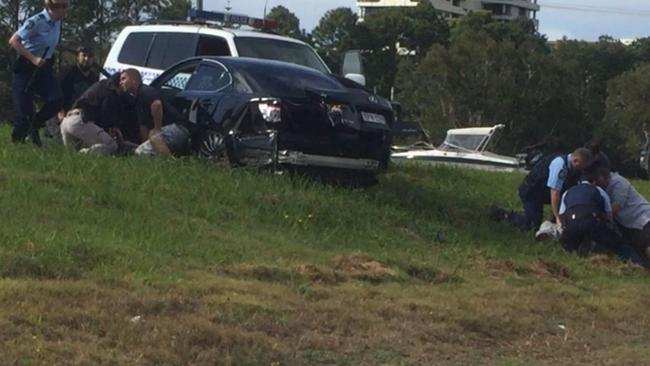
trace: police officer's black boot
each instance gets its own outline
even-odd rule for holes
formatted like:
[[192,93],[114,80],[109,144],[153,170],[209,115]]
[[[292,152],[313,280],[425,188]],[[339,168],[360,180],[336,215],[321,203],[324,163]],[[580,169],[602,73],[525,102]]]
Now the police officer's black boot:
[[30,137],[33,144],[38,147],[42,147],[42,142],[40,136],[39,130],[35,128],[33,128],[30,132]]
[[500,221],[508,220],[509,216],[509,211],[508,211],[504,209],[493,205],[488,208],[488,210],[487,215],[490,220],[499,222]]

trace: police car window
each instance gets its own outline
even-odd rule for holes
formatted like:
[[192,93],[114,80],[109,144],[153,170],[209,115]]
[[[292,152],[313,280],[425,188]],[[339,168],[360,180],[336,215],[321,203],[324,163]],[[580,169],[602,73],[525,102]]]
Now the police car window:
[[197,35],[193,33],[167,32],[158,32],[155,35],[149,56],[147,62],[147,67],[158,69],[166,69],[176,63],[186,58],[194,56],[194,52],[198,39]]
[[165,94],[168,91],[174,93],[174,94],[179,91],[185,90],[189,80],[196,68],[198,64],[194,63],[177,70],[176,72],[166,77],[166,80],[162,80],[161,89]]
[[312,49],[304,44],[265,38],[241,37],[236,37],[235,42],[240,57],[248,57],[275,60],[293,63],[308,67],[327,73],[329,73],[327,68]]
[[118,58],[118,62],[131,65],[144,66],[145,64],[147,53],[150,44],[153,38],[154,34],[153,32],[135,32],[128,35],[123,45]]
[[196,50],[196,56],[230,56],[231,54],[229,47],[226,40],[220,37],[212,36],[200,35],[198,43]]
[[201,64],[190,78],[186,86],[185,90],[204,91],[220,91],[232,84],[232,76],[226,68],[218,64]]

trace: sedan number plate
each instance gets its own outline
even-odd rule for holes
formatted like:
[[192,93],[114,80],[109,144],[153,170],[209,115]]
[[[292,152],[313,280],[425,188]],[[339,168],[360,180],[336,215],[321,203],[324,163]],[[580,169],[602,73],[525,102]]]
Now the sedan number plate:
[[382,124],[386,124],[386,120],[384,116],[380,114],[365,112],[361,112],[362,118],[365,122],[375,123]]

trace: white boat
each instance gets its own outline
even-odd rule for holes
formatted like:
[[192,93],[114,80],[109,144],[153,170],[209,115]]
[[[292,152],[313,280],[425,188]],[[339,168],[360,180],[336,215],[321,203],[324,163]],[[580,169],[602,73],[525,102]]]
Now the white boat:
[[505,127],[502,123],[491,127],[462,128],[448,130],[444,142],[437,147],[427,143],[417,143],[406,148],[395,147],[390,159],[395,162],[411,161],[438,164],[449,164],[464,167],[493,170],[509,171],[524,170],[525,164],[524,156],[511,157],[497,154],[489,151],[498,142],[499,132]]

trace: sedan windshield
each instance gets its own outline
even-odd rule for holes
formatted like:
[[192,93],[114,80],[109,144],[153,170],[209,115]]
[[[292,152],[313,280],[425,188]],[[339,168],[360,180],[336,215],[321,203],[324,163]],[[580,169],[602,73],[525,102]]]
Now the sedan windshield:
[[238,37],[234,39],[240,57],[267,59],[292,63],[312,68],[320,71],[326,73],[330,72],[313,50],[309,47],[303,44],[266,38]]

